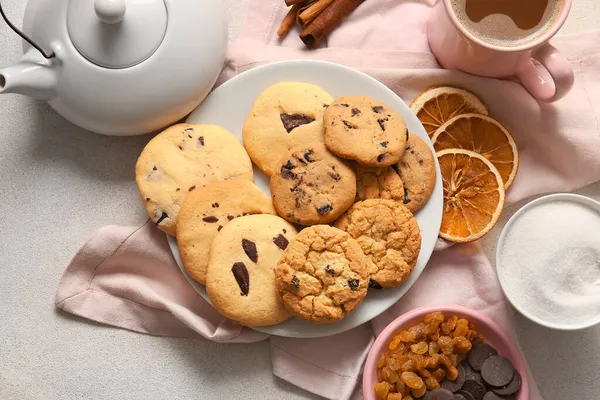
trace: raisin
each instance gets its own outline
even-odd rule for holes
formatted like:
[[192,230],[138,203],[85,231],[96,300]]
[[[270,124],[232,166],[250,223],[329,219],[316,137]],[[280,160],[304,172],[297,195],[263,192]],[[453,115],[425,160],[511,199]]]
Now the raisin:
[[308,124],[314,121],[315,119],[303,114],[280,114],[280,118],[285,129],[287,133],[289,133],[296,128],[303,125]]
[[435,377],[431,376],[432,377],[425,378],[425,380],[424,381],[427,388],[428,389],[432,390],[440,387],[438,380]]
[[417,366],[414,360],[408,360],[402,364],[401,369],[404,372],[412,372],[417,370]]
[[359,279],[348,279],[348,284],[352,292],[358,290],[360,282]]
[[445,379],[446,375],[446,371],[442,368],[438,368],[432,373],[432,377],[436,379],[439,382],[443,381]]
[[433,354],[428,360],[427,367],[430,368],[437,368],[440,363],[440,358],[442,357],[438,354]]
[[281,249],[284,250],[286,249],[289,243],[289,241],[281,234],[277,235],[279,236],[273,238],[273,243]]
[[438,354],[440,350],[440,348],[437,342],[436,341],[432,341],[429,345],[428,354],[431,356],[435,355],[433,354]]
[[232,272],[239,286],[241,291],[241,295],[247,296],[249,292],[249,276],[247,268],[243,262],[234,263],[232,268]]
[[400,338],[399,336],[395,336],[390,343],[388,347],[390,351],[391,349],[392,351],[397,349],[400,343]]
[[455,329],[458,318],[456,315],[454,315],[451,317],[445,322],[441,324],[441,330],[444,335],[449,335]]
[[213,216],[203,217],[203,221],[207,223],[215,223],[219,221],[218,217]]
[[421,368],[417,370],[418,374],[424,379],[431,377],[431,372],[424,368]]
[[454,332],[454,336],[465,336],[469,329],[468,325],[468,321],[465,319],[459,319],[456,324],[456,326]]
[[377,368],[381,368],[386,365],[387,361],[386,355],[383,353],[382,353],[377,363]]
[[378,400],[387,400],[387,397],[390,392],[391,388],[390,384],[386,382],[379,382],[375,384],[374,389]]
[[455,337],[453,340],[453,345],[455,350],[460,354],[466,354],[471,350],[472,346],[471,342],[463,336],[458,336],[460,337]]
[[439,312],[428,313],[430,314],[425,315],[423,322],[427,323],[428,324],[434,321],[435,320],[442,322],[444,321],[444,317],[442,313],[438,311]]
[[428,345],[427,343],[422,341],[422,342],[417,343],[410,346],[412,352],[413,352],[420,355],[425,354],[428,350]]
[[246,239],[242,239],[242,247],[244,251],[250,260],[256,263],[258,259],[256,244],[252,241]]
[[456,380],[458,376],[458,372],[457,368],[453,366],[450,366],[446,368],[447,372],[446,378],[452,381],[454,381]]
[[317,213],[320,215],[325,215],[332,211],[333,209],[333,207],[329,204],[327,204],[318,208],[317,209]]
[[375,113],[382,113],[384,110],[385,109],[381,106],[373,106],[372,109]]
[[395,358],[391,357],[392,358],[387,359],[387,365],[391,371],[398,371],[401,367],[401,363]]
[[418,398],[422,397],[425,393],[427,389],[427,388],[423,383],[423,386],[419,389],[411,389],[411,392],[414,397]]
[[395,371],[393,371],[387,367],[383,367],[385,368],[382,368],[382,378],[388,382],[392,384],[395,384],[399,379],[398,373]]
[[424,383],[422,379],[417,375],[413,372],[404,372],[401,374],[401,378],[405,385],[407,386],[411,389],[415,389],[419,390],[423,388],[424,387]]
[[291,280],[291,284],[297,289],[299,288],[299,280],[296,275],[293,275]]

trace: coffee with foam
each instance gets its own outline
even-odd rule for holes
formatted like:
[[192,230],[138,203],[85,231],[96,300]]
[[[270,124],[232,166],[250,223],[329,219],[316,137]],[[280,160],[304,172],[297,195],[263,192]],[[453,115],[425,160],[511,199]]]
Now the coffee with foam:
[[460,23],[475,37],[489,44],[504,47],[514,47],[524,45],[535,40],[549,30],[557,19],[564,4],[564,0],[452,0],[452,8]]

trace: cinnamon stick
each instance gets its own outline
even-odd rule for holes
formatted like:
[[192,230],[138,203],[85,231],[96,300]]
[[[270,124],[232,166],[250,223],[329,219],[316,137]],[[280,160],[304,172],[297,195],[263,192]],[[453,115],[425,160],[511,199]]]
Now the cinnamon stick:
[[304,2],[306,0],[285,0],[285,2],[288,7],[300,3]]
[[298,2],[292,6],[284,18],[277,32],[280,39],[284,39],[287,35],[293,26],[293,25],[296,20],[297,15],[299,11],[304,4],[305,0],[301,0],[303,1]]
[[300,37],[307,47],[314,47],[335,28],[353,11],[365,0],[335,0],[322,12],[301,32]]
[[331,4],[335,0],[318,0],[305,6],[300,9],[297,15],[297,23],[303,28],[310,24],[317,16]]

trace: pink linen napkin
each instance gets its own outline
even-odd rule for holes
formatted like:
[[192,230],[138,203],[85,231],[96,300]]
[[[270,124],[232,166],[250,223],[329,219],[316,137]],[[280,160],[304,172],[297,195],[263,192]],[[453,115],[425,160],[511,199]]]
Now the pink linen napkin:
[[[429,87],[441,84],[459,85],[474,91],[489,105],[491,115],[503,123],[514,135],[521,152],[520,172],[508,195],[509,204],[538,193],[574,190],[600,179],[600,32],[556,39],[553,43],[562,50],[571,62],[576,74],[576,83],[572,92],[560,102],[550,105],[536,103],[519,84],[514,82],[480,78],[458,72],[441,70],[428,48],[424,25],[431,5],[428,1],[372,0],[364,3],[315,51],[306,51],[294,31],[281,43],[275,33],[286,11],[282,0],[252,0],[248,21],[237,44],[233,45],[219,82],[258,65],[277,60],[306,58],[333,61],[363,70],[386,84],[407,102]],[[199,336],[216,341],[245,342],[264,340],[267,336],[223,318],[193,290],[180,272],[171,255],[164,235],[148,222],[141,227],[123,227],[111,226],[100,229],[76,255],[66,270],[57,292],[56,304],[59,309],[99,322],[139,332],[167,336]],[[326,398],[341,399],[360,396],[361,367],[374,337],[395,317],[417,306],[450,303],[460,304],[483,312],[503,325],[516,341],[507,306],[492,266],[476,244],[460,245],[435,253],[419,280],[399,302],[370,323],[331,338],[309,339],[270,338],[274,373],[279,377]],[[530,399],[542,399],[532,380]]]

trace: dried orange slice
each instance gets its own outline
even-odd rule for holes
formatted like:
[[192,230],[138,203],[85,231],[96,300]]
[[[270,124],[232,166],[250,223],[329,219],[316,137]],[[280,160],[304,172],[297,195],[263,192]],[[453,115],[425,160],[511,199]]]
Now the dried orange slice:
[[444,201],[444,206],[440,236],[445,239],[454,242],[471,242],[480,238],[489,232],[496,223],[503,209],[505,198],[505,192],[502,179],[498,171],[490,161],[479,154],[472,151],[461,149],[446,149],[437,153],[443,179]]
[[442,86],[429,89],[415,98],[411,104],[410,107],[417,116],[431,137],[439,127],[455,116],[467,113],[476,113],[488,115],[488,108],[476,95],[464,89],[448,86]]
[[464,114],[455,117],[447,122],[436,131],[432,138],[433,145],[436,151],[452,148],[459,148],[473,151],[482,155],[490,161],[499,171],[504,183],[504,188],[508,189],[512,184],[517,174],[519,163],[519,155],[517,146],[512,136],[499,122],[488,116],[477,114]]

